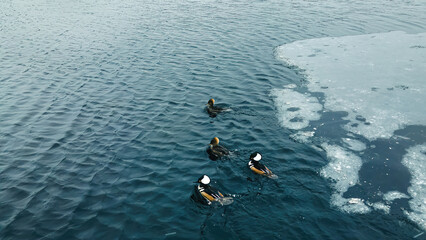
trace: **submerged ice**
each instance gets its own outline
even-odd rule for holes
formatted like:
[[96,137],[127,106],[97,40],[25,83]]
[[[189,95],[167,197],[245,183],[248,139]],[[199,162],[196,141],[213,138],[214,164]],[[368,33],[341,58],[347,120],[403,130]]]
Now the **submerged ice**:
[[[272,95],[278,111],[278,116],[283,127],[295,130],[291,137],[301,139],[306,143],[306,139],[315,137],[315,133],[306,134],[312,130],[311,122],[319,120],[324,112],[346,112],[344,127],[350,138],[342,138],[339,145],[329,144],[330,139],[320,138],[324,142],[321,146],[325,151],[330,162],[321,170],[321,175],[333,182],[334,193],[331,197],[331,204],[349,213],[365,213],[374,209],[389,213],[392,200],[409,197],[395,190],[384,194],[382,201],[371,203],[359,198],[344,198],[344,193],[357,183],[363,160],[360,156],[364,150],[369,150],[366,142],[380,139],[387,139],[395,137],[394,132],[410,125],[426,125],[426,111],[422,110],[426,104],[426,37],[426,33],[412,34],[401,32],[383,33],[353,36],[323,38],[298,41],[280,46],[276,51],[277,58],[299,69],[306,78],[309,93],[300,93],[293,87],[272,90]],[[426,230],[425,175],[426,147],[422,145],[408,150],[403,162],[412,174],[411,186],[408,190],[411,210],[406,212],[408,218],[418,223],[422,228]],[[320,92],[325,97],[321,102],[317,97],[313,92]],[[362,140],[355,136],[361,136]]]

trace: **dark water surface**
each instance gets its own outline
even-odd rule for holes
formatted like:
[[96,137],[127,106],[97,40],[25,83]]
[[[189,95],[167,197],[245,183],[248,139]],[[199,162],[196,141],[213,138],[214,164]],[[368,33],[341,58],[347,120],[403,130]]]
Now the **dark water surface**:
[[[424,1],[133,1],[86,0],[70,1],[6,1],[0,1],[0,239],[302,239],[408,239],[422,231],[400,213],[385,214],[377,211],[362,215],[344,213],[330,206],[331,189],[329,182],[318,174],[327,161],[323,153],[288,138],[291,131],[279,126],[270,90],[289,83],[301,84],[304,78],[274,58],[274,48],[282,44],[302,39],[330,36],[341,36],[400,30],[410,33],[425,32],[426,8]],[[226,207],[208,208],[197,205],[190,198],[194,180],[206,173],[222,192],[236,195],[234,203]],[[275,180],[254,176],[247,167],[248,157],[253,150],[262,152],[264,161],[280,178]],[[215,135],[233,152],[229,159],[215,162],[209,160],[204,150]],[[234,110],[210,119],[203,107],[211,96],[219,103],[229,104]]]

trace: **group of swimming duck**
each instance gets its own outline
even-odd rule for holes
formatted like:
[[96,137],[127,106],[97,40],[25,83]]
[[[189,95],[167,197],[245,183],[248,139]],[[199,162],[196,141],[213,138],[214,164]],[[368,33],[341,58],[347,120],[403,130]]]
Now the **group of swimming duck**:
[[[223,205],[227,205],[232,203],[233,201],[232,197],[225,197],[221,192],[210,185],[210,178],[206,175],[204,175],[199,178],[195,187],[195,194],[196,200],[202,203],[209,205],[213,202],[217,202]],[[263,158],[259,152],[253,152],[249,158],[250,160],[248,164],[249,168],[255,173],[271,178],[276,179],[277,177],[275,174],[259,161]],[[215,137],[211,141],[207,150],[206,150],[211,160],[216,160],[221,158],[229,154],[229,150],[219,144],[219,138]],[[206,109],[211,117],[216,117],[220,113],[227,109],[215,105],[215,99],[210,99],[206,105],[207,105]]]

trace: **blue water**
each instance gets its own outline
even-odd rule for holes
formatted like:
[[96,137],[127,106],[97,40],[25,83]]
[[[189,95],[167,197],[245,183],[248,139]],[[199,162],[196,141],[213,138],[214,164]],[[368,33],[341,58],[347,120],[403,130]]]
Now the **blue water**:
[[[378,211],[362,214],[348,214],[330,205],[330,197],[333,191],[328,181],[318,174],[328,161],[324,153],[288,137],[292,132],[279,124],[270,90],[291,83],[299,85],[306,80],[294,69],[277,60],[274,55],[274,47],[301,39],[362,34],[400,30],[410,33],[426,32],[426,4],[422,1],[207,1],[130,1],[97,0],[60,1],[56,0],[0,1],[0,239],[409,239],[423,231],[399,211],[388,214]],[[217,188],[235,196],[233,204],[225,207],[204,208],[190,199],[194,183],[203,174],[208,174]],[[274,180],[254,176],[247,167],[248,157],[252,151],[262,152],[264,162],[280,179]],[[221,161],[210,161],[204,149],[215,135],[233,152],[229,158]],[[203,108],[211,97],[232,107],[232,111],[211,119]],[[342,116],[336,113],[322,118],[331,127],[340,125],[333,120]],[[406,180],[400,191],[405,193],[410,176],[404,167],[397,164]],[[360,179],[375,178],[375,172],[361,171]],[[339,131],[324,132],[330,137],[341,137]],[[365,154],[386,154],[386,149],[374,151]],[[404,149],[397,149],[390,154],[403,155]],[[418,142],[424,142],[425,135],[420,133]]]

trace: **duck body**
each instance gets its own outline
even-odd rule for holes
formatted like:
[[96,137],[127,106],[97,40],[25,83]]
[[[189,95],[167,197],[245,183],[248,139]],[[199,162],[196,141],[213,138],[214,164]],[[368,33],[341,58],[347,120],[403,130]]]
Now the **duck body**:
[[219,159],[224,156],[229,155],[229,149],[228,151],[225,147],[218,145],[209,145],[209,146],[206,151],[208,154],[210,159],[215,161],[215,160]]
[[261,163],[259,162],[261,158],[261,157],[260,153],[256,153],[258,152],[254,153],[250,156],[250,160],[248,164],[249,168],[255,173],[261,175],[266,176],[270,178],[274,179],[278,178],[278,176],[274,174],[273,174],[271,170]]
[[207,105],[206,109],[210,117],[216,117],[217,115],[218,114],[226,110],[226,108],[215,105],[214,104],[215,100],[214,99],[210,99],[206,105]]
[[214,202],[218,202],[222,205],[228,205],[232,203],[233,201],[232,197],[225,197],[220,191],[215,188],[214,188],[209,185],[210,181],[210,179],[207,175],[203,175],[197,182],[198,183],[194,188],[195,195],[195,200],[205,205],[210,205]]
[[214,117],[218,116],[216,115],[220,113],[225,110],[224,109],[224,108],[212,105],[213,106],[207,106],[207,108],[206,108],[208,113],[209,113],[210,116]]
[[219,138],[215,137],[211,140],[211,141],[208,148],[206,150],[208,154],[210,159],[215,161],[216,160],[224,156],[229,155],[229,150],[228,150],[224,147],[219,145]]
[[211,185],[197,184],[194,189],[195,193],[199,196],[197,198],[200,203],[207,205],[211,205],[213,201],[214,202],[224,197],[222,193],[218,190],[217,189],[210,186]]
[[262,175],[267,176],[273,175],[272,171],[270,170],[264,165],[256,161],[251,160],[248,164],[249,167],[254,173]]

